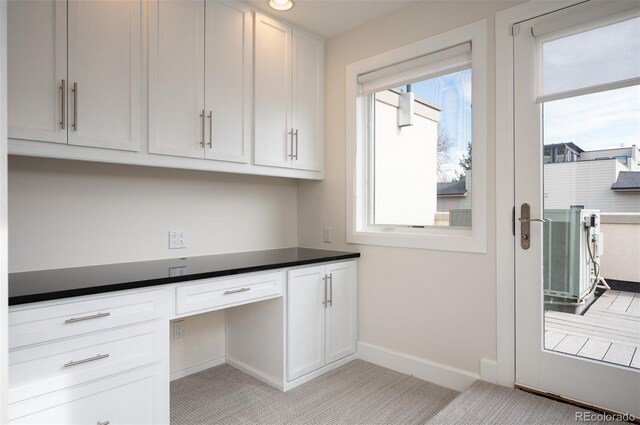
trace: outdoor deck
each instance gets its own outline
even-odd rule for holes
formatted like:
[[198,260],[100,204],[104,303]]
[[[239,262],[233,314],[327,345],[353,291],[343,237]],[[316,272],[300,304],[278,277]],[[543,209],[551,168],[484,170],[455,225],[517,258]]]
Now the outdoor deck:
[[608,290],[597,299],[584,315],[579,315],[553,311],[545,311],[545,345],[546,349],[640,369],[640,294],[613,290]]

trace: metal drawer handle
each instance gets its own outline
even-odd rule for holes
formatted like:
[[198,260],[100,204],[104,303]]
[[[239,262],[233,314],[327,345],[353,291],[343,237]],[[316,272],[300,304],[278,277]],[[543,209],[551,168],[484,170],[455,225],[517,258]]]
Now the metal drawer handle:
[[292,155],[292,158],[296,160],[298,160],[298,129],[295,129],[294,135],[295,137],[295,155]]
[[213,119],[212,110],[210,110],[208,115],[209,123],[209,148],[211,148],[212,150],[213,144],[212,146],[213,140],[212,142],[213,124]]
[[72,127],[74,131],[78,131],[78,86],[77,82],[74,82],[72,91],[73,95],[73,120]]
[[66,93],[66,82],[64,78],[63,80],[62,78],[60,87],[61,101],[61,119],[60,123],[61,129],[65,130],[66,116],[66,105],[65,101]]
[[64,365],[65,368],[68,367],[76,366],[77,365],[86,363],[91,362],[109,357],[109,354],[97,354],[96,356],[89,358],[76,361],[71,361],[65,364]]
[[329,275],[329,289],[330,297],[328,301],[328,304],[331,308],[333,305],[333,277],[331,272]]
[[110,425],[110,421],[106,420],[108,421],[101,422],[103,421],[99,421],[98,420],[97,425]]
[[252,288],[246,287],[242,288],[233,290],[228,290],[224,292],[224,295],[234,294],[237,293],[249,291]]
[[110,316],[110,315],[109,311],[105,313],[98,313],[93,315],[81,317],[73,317],[69,319],[65,320],[65,323],[72,323],[77,322],[94,319],[104,317]]
[[291,153],[287,155],[289,158],[293,159],[294,157],[294,135],[295,133],[293,128],[291,128],[291,129],[288,133],[288,135],[292,136],[290,138],[290,151]]

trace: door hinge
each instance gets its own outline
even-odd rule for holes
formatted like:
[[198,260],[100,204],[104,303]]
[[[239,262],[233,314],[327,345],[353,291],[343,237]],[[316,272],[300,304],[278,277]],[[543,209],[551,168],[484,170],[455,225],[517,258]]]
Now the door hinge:
[[510,30],[509,31],[511,36],[517,36],[520,32],[520,24],[513,24],[510,28]]

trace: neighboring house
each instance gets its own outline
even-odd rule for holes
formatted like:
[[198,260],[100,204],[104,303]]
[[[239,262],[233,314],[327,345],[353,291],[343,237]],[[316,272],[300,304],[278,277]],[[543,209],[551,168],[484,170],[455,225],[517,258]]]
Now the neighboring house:
[[466,172],[469,174],[469,178],[463,176],[459,181],[453,182],[439,182],[437,188],[438,195],[437,204],[437,212],[448,212],[454,209],[471,209],[471,171]]

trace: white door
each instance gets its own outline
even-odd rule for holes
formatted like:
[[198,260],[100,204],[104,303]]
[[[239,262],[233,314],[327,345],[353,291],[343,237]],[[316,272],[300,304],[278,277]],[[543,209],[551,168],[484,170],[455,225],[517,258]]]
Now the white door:
[[294,29],[293,34],[292,63],[292,94],[293,98],[292,107],[292,126],[295,132],[294,139],[294,147],[292,167],[299,169],[320,171],[322,159],[323,109],[324,45],[322,40]]
[[66,111],[68,102],[66,98],[67,72],[67,2],[62,0],[50,0],[46,1],[8,1],[7,33],[8,37],[8,134],[10,138],[61,143],[67,143],[67,122]]
[[149,153],[200,158],[204,157],[206,122],[204,101],[205,21],[205,0],[192,1],[172,0],[159,0],[149,2]]
[[328,305],[326,311],[326,363],[329,364],[356,352],[356,285],[357,281],[356,274],[356,261],[350,261],[326,265],[326,274],[328,278]]
[[259,165],[286,167],[290,167],[293,147],[293,137],[290,114],[291,110],[291,28],[279,22],[257,13],[255,19],[254,110],[254,162]]
[[[619,308],[608,310],[621,292],[602,288],[596,291],[604,294],[595,300],[589,293],[600,278],[612,278],[637,240],[631,231],[627,231],[627,240],[613,238],[615,228],[607,226],[607,214],[619,217],[640,213],[640,201],[628,202],[630,193],[618,193],[612,189],[622,171],[636,172],[634,161],[619,161],[620,145],[630,144],[640,136],[640,74],[640,22],[637,9],[627,11],[621,2],[601,5],[580,5],[522,23],[514,30],[515,132],[516,219],[527,219],[525,203],[530,206],[529,221],[516,222],[516,384],[614,411],[640,416],[640,299],[633,305],[634,293],[620,301]],[[603,236],[605,240],[603,256],[597,256]]]
[[205,154],[206,158],[247,163],[248,144],[251,135],[252,65],[252,12],[241,5],[208,0],[206,4],[205,43],[206,48],[205,81],[205,108],[207,116],[207,130]]
[[141,102],[142,50],[142,14],[140,0],[124,0],[120,1],[100,0],[91,1],[69,0],[68,5],[68,57],[69,137],[69,144],[136,151],[140,148],[142,116]]
[[325,266],[318,266],[290,271],[288,277],[287,307],[288,311],[287,320],[287,377],[290,381],[322,367],[325,363],[325,301],[327,294],[327,289],[325,275]]

